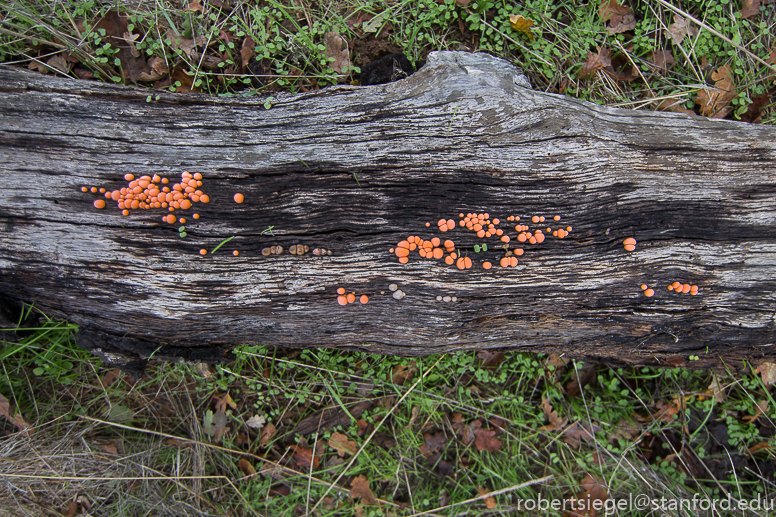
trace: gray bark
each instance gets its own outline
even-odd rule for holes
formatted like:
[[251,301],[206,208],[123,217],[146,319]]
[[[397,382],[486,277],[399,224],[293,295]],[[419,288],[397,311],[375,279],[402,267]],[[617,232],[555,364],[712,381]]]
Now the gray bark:
[[[216,359],[238,343],[293,347],[346,347],[391,354],[420,355],[458,350],[506,348],[570,354],[645,364],[677,355],[698,354],[702,364],[773,355],[776,277],[776,128],[683,115],[615,109],[524,88],[524,77],[508,63],[484,54],[433,53],[423,68],[405,80],[374,87],[340,86],[303,94],[277,96],[268,111],[257,97],[218,98],[150,92],[160,99],[147,102],[149,91],[38,75],[0,67],[0,297],[33,303],[48,316],[65,318],[81,326],[83,345],[118,361],[120,349],[148,356]],[[186,239],[161,219],[166,209],[135,210],[125,218],[113,201],[100,211],[91,204],[101,196],[80,192],[80,186],[125,187],[124,174],[158,174],[176,181],[184,170],[201,173],[211,202],[175,212],[188,218]],[[570,236],[525,246],[517,267],[501,268],[498,238],[480,239],[463,228],[440,234],[436,221],[470,213],[489,213],[517,246],[515,224],[545,229],[572,226]],[[404,265],[388,249],[409,236],[450,238],[475,264],[466,271],[413,253]],[[369,304],[338,305],[336,289],[369,295]],[[288,248],[297,243],[331,250],[331,256],[291,255]],[[674,280],[699,286],[696,297],[666,290]],[[285,247],[283,254],[264,257],[261,250],[274,244]],[[625,252],[622,242],[629,236],[639,241],[635,252]],[[234,234],[235,238],[213,254],[199,255]],[[396,284],[406,297],[396,300],[388,285]],[[472,246],[485,242],[490,250],[476,254]],[[530,223],[531,215],[547,216],[545,224]],[[656,290],[652,298],[643,295],[641,283]],[[246,197],[241,205],[231,200],[238,191]],[[521,216],[521,223],[506,223],[509,215]],[[489,271],[480,266],[485,259],[495,264]]]

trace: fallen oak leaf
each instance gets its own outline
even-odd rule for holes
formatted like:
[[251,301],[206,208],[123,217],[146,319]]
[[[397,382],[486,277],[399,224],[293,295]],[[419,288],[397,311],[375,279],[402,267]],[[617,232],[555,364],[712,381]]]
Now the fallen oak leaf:
[[369,482],[364,475],[358,475],[351,483],[351,490],[349,494],[352,499],[361,498],[361,503],[368,505],[373,505],[377,504],[377,501],[369,486]]
[[561,419],[556,411],[551,406],[549,398],[542,396],[541,408],[550,421],[549,425],[544,426],[540,429],[547,431],[556,431],[562,429],[569,420],[565,418]]
[[502,444],[500,440],[495,437],[496,432],[493,430],[479,428],[475,433],[475,447],[480,451],[486,450],[491,453],[501,449]]
[[334,432],[328,442],[329,446],[335,449],[340,457],[343,457],[347,454],[354,454],[358,451],[358,446],[356,442],[349,439],[344,433]]
[[565,443],[574,448],[578,449],[582,441],[589,442],[595,440],[595,433],[603,431],[598,425],[585,422],[577,421],[566,429],[563,434]]
[[732,73],[730,65],[724,65],[712,73],[712,79],[715,84],[715,91],[709,88],[701,89],[696,97],[696,101],[701,107],[701,115],[713,118],[723,118],[731,112],[731,101],[736,95],[735,87],[731,78]]
[[675,23],[670,24],[666,32],[675,45],[679,45],[687,35],[694,36],[697,34],[697,30],[692,25],[688,25],[687,20],[676,13],[673,18]]
[[599,8],[599,15],[606,26],[609,35],[613,35],[631,30],[636,27],[636,22],[635,17],[628,7],[619,5],[617,0],[603,0]]
[[598,71],[612,66],[609,49],[605,47],[598,47],[598,54],[594,54],[588,50],[588,57],[582,68],[578,73],[578,78],[582,79],[586,79],[594,77]]
[[[326,55],[330,62],[330,67],[339,74],[345,73],[350,70],[352,65],[347,41],[341,35],[336,32],[331,31],[324,34],[324,43],[326,47]],[[342,77],[340,81],[344,82],[346,78]]]

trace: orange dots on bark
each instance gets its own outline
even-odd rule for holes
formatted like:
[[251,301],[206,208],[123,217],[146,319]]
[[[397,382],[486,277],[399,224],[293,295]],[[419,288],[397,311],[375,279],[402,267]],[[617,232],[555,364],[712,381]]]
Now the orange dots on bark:
[[539,216],[533,216],[531,219],[531,220],[533,223],[537,223],[541,221],[540,220]]
[[348,294],[347,295],[347,302],[350,303],[354,303],[356,298],[354,293],[350,293]]
[[486,261],[482,263],[484,269],[488,270],[492,268],[492,266],[491,262],[487,261]]
[[340,295],[344,295],[346,292],[345,288],[341,287],[337,289],[337,293]]
[[557,215],[553,217],[553,220],[558,221],[562,220],[561,219],[561,216]]
[[339,304],[344,306],[348,304],[347,297],[343,295],[341,295],[337,297],[337,300]]
[[124,209],[123,211],[122,209],[122,215],[127,216],[129,215],[129,210]]
[[101,209],[105,208],[106,204],[104,200],[100,199],[96,200],[93,203],[96,208]]
[[689,284],[682,284],[682,286],[681,293],[685,294],[689,293],[691,289],[691,285]]
[[125,173],[124,178],[126,181],[130,181],[134,180],[134,175],[132,174],[126,174]]
[[440,248],[435,248],[433,251],[433,258],[436,259],[440,259],[443,257],[444,253],[442,249]]
[[527,233],[520,233],[517,238],[518,241],[521,242],[526,242],[526,241],[528,238],[526,234]]
[[654,296],[655,293],[653,289],[649,288],[651,289],[648,289],[644,290],[644,294],[646,297],[650,297]]
[[360,303],[363,304],[367,304],[369,300],[368,296],[366,295],[361,295],[359,299]]
[[501,237],[500,240],[505,243],[509,243],[511,239],[510,238],[510,237],[505,235]]
[[234,256],[238,256],[239,255],[239,251],[238,250],[234,250],[233,253]]
[[639,287],[643,290],[645,290],[649,287],[645,284],[643,284]]
[[205,249],[201,249],[199,253],[204,256],[205,255],[207,254],[207,250]]
[[626,251],[634,251],[636,247],[637,242],[634,238],[630,237],[626,238],[623,242],[624,248]]
[[449,256],[445,257],[445,263],[448,265],[453,265],[455,261],[454,257],[450,256],[452,255],[447,255]]
[[165,217],[165,221],[169,224],[175,224],[177,220],[176,216],[175,216],[171,214]]
[[200,218],[200,215],[196,213],[191,216],[195,219],[195,220]]
[[500,259],[500,266],[503,267],[509,267],[509,257],[504,257]]
[[200,202],[205,203],[209,203],[210,199],[208,195],[201,195],[200,198]]
[[437,247],[439,246],[441,242],[439,238],[435,237],[431,239],[431,244],[434,246],[432,247]]
[[697,295],[699,291],[699,289],[697,285],[692,285],[690,290],[690,294],[693,295]]
[[509,265],[512,267],[514,267],[518,265],[518,259],[514,256],[510,256],[509,259]]
[[425,225],[426,227],[430,227],[430,222],[426,222]]
[[404,257],[400,257],[399,260],[400,263],[404,264],[408,263],[408,257],[406,256],[402,256]]
[[234,201],[239,204],[244,202],[244,195],[240,193],[238,193],[234,195]]
[[180,202],[180,208],[183,209],[189,209],[192,205],[191,201],[185,199]]
[[496,217],[493,221],[493,225],[498,225],[500,224],[500,220],[497,218]]
[[524,249],[520,248],[516,248],[518,249],[513,250],[513,253],[518,256],[522,256],[524,253]]

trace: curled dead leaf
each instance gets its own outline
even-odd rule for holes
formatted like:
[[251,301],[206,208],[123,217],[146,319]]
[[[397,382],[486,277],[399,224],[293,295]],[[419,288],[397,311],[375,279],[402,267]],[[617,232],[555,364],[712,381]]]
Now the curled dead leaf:
[[732,111],[731,102],[737,93],[732,79],[732,73],[730,65],[724,65],[712,73],[712,79],[715,84],[715,89],[705,88],[699,91],[695,101],[701,106],[701,115],[713,118],[724,118]]
[[587,59],[582,68],[578,73],[578,78],[583,79],[588,79],[594,77],[598,71],[612,66],[609,49],[605,47],[599,47],[599,50],[597,54],[587,51],[588,55]]

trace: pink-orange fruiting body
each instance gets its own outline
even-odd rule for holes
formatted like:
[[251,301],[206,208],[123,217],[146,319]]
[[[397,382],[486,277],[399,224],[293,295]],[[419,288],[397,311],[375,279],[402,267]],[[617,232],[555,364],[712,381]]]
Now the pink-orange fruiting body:
[[244,202],[244,195],[240,193],[238,193],[234,195],[234,201],[239,204]]

